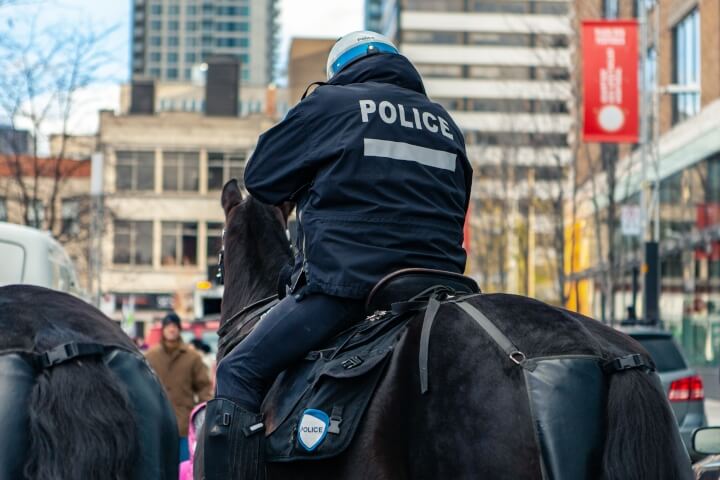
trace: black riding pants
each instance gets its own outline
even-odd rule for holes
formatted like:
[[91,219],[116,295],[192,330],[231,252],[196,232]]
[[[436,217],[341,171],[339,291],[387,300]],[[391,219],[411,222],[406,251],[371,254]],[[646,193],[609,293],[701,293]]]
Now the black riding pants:
[[288,295],[267,313],[259,322],[252,332],[229,353],[218,365],[216,375],[216,396],[230,399],[250,412],[257,413],[268,390],[277,375],[294,363],[302,359],[309,351],[321,347],[323,343],[364,317],[364,308],[362,300],[342,298],[318,293],[305,295],[301,292],[297,295]]

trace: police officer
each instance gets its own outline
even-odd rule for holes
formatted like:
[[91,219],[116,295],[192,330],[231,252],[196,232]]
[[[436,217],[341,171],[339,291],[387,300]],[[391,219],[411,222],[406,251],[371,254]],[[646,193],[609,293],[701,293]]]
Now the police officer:
[[[472,174],[461,131],[442,107],[428,100],[420,74],[385,36],[363,30],[342,37],[332,48],[327,64],[327,80],[292,109],[283,121],[262,135],[245,171],[245,186],[254,198],[271,205],[296,202],[298,222],[297,257],[288,294],[218,366],[216,399],[208,403],[205,451],[206,478],[257,478],[263,467],[256,464],[262,449],[260,405],[270,384],[279,373],[364,316],[363,301],[377,280],[400,268],[423,267],[462,273],[467,258],[462,248],[464,219],[469,199]],[[243,431],[236,435],[212,437],[214,431]],[[221,472],[222,468],[232,469],[226,459],[236,458],[236,471]]]

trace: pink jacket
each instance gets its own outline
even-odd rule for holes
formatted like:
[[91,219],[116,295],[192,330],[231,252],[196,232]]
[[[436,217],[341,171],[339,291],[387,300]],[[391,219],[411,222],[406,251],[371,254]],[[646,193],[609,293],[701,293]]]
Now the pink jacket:
[[[196,434],[196,420],[195,416],[206,407],[206,402],[202,402],[194,407],[190,414],[190,418],[188,432],[188,445],[190,456],[189,460],[184,461],[180,463],[179,480],[193,480],[193,466],[194,454],[197,441]],[[204,418],[198,418],[197,426],[201,426],[204,421]]]

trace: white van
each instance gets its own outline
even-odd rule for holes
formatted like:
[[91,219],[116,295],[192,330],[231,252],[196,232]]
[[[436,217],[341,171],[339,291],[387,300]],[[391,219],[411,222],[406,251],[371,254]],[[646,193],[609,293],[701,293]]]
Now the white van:
[[47,232],[24,226],[0,221],[0,286],[12,284],[28,284],[40,286],[75,294],[79,294],[76,272],[72,262],[62,246]]

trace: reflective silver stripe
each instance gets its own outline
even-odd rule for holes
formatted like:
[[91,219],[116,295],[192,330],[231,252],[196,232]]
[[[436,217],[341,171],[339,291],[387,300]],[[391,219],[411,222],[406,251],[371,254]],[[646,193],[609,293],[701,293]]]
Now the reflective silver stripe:
[[368,138],[364,138],[364,156],[368,156],[381,157],[407,161],[413,161],[431,167],[452,171],[454,172],[456,167],[456,154],[440,150],[432,149],[406,143],[375,139]]

